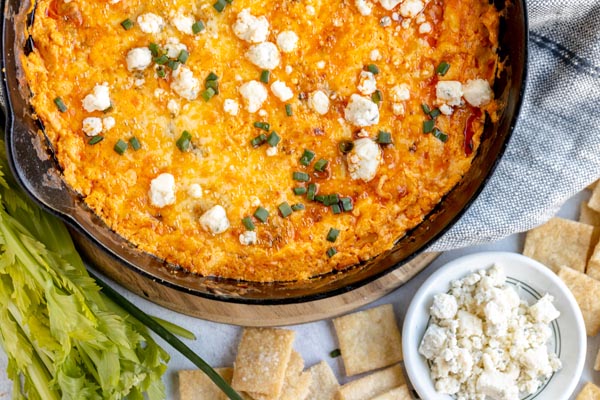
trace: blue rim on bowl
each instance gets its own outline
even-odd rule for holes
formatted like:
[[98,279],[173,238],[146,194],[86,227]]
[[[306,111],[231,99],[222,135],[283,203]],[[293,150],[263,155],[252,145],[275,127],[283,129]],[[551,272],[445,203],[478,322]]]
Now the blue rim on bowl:
[[519,254],[506,252],[484,252],[461,257],[441,267],[426,280],[412,299],[405,316],[402,335],[405,367],[410,381],[421,398],[429,400],[448,400],[450,396],[437,393],[430,375],[428,361],[418,353],[418,347],[430,320],[429,311],[434,295],[447,292],[451,281],[462,278],[473,272],[489,268],[495,264],[503,268],[507,276],[507,283],[515,287],[520,297],[532,305],[533,301],[548,293],[554,297],[554,305],[561,313],[560,317],[551,323],[552,336],[550,340],[550,347],[562,361],[562,368],[543,383],[536,393],[521,398],[524,400],[554,400],[567,399],[574,390],[582,373],[585,361],[587,341],[583,317],[574,297],[568,288],[554,272],[539,262]]

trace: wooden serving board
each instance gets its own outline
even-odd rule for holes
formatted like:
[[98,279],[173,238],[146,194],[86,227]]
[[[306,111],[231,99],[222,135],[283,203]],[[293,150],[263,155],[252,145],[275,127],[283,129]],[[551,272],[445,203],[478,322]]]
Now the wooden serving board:
[[[249,305],[213,300],[186,293],[166,286],[116,263],[104,263],[93,266],[98,270],[124,287],[140,296],[169,309],[188,315],[211,321],[243,326],[277,326],[299,324],[325,319],[348,312],[378,299],[401,286],[433,261],[440,253],[423,253],[390,273],[360,288],[328,298],[302,303],[278,305]],[[101,259],[103,255],[93,245],[84,245],[84,252],[90,260]],[[82,241],[78,241],[79,247],[82,247]]]

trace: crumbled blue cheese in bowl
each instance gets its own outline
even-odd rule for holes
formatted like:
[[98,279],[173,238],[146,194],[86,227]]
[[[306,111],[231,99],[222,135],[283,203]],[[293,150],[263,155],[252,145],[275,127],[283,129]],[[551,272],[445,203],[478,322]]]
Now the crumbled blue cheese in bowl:
[[497,400],[515,400],[536,392],[562,365],[557,355],[548,348],[553,334],[549,324],[561,315],[552,303],[554,298],[547,293],[531,305],[519,297],[514,287],[508,283],[502,267],[494,266],[471,274],[462,279],[451,281],[449,293],[440,293],[434,296],[429,312],[431,319],[417,351],[429,361],[431,377],[438,392],[451,395],[460,400],[490,399]]

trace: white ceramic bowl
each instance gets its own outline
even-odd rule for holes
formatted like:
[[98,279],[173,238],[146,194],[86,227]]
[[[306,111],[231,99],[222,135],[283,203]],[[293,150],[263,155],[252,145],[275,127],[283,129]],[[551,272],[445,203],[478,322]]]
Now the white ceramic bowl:
[[495,264],[503,268],[507,277],[507,283],[514,285],[521,298],[526,300],[530,305],[547,292],[554,297],[554,305],[561,313],[560,317],[551,323],[553,334],[549,344],[559,357],[562,363],[562,369],[558,371],[545,382],[536,393],[522,398],[529,400],[559,400],[568,399],[579,381],[585,362],[587,340],[584,323],[580,310],[571,292],[555,273],[540,263],[519,254],[504,252],[486,252],[465,256],[448,263],[432,274],[423,284],[413,298],[406,314],[403,327],[403,340],[404,364],[411,382],[421,399],[432,400],[447,400],[453,398],[447,395],[440,394],[435,390],[426,359],[418,353],[418,348],[429,322],[429,310],[435,294],[448,292],[450,281],[462,278],[471,273],[483,269],[487,269]]

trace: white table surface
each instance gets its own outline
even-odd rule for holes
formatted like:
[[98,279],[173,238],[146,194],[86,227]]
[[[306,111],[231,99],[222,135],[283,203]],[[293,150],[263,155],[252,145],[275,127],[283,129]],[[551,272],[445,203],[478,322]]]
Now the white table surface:
[[[194,332],[197,337],[195,341],[184,340],[192,349],[214,367],[231,366],[235,358],[236,348],[242,328],[235,326],[205,321],[183,315],[154,304],[131,293],[117,285],[112,285],[121,293],[148,313],[173,322]],[[423,281],[436,269],[447,262],[463,255],[484,251],[506,251],[521,252],[523,240],[523,234],[515,234],[503,240],[489,244],[450,251],[443,254],[428,267],[405,285],[376,302],[364,307],[365,308],[392,302],[401,328],[406,308],[410,300]],[[341,358],[331,359],[328,352],[338,347],[331,321],[326,320],[317,322],[285,327],[296,331],[294,348],[301,353],[307,367],[326,359],[341,383],[345,382]],[[194,368],[192,363],[174,351],[163,342],[159,341],[172,355],[164,378],[167,388],[167,398],[175,400],[179,398],[177,389],[178,383],[176,370]],[[579,386],[571,397],[573,400],[586,381],[592,381],[600,385],[600,373],[592,371],[594,361],[600,342],[600,335],[588,339],[588,349],[585,367]],[[589,193],[583,192],[575,196],[565,203],[558,215],[570,219],[577,219],[580,202],[588,197]],[[8,380],[5,373],[7,360],[0,348],[0,400],[10,399],[12,383]]]

